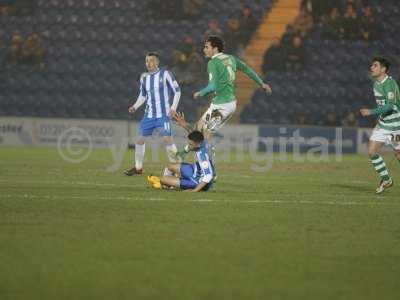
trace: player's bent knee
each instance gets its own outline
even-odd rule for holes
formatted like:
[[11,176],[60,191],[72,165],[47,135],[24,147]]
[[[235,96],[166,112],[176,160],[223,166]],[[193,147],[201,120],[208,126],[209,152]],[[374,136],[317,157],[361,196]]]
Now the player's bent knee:
[[377,151],[372,150],[374,149],[368,149],[368,156],[371,158],[376,155],[378,154]]
[[394,154],[397,159],[400,160],[400,150],[396,150]]
[[180,164],[173,163],[169,163],[171,164],[168,164],[167,168],[171,171],[176,173],[180,168]]
[[381,146],[381,144],[373,141],[370,141],[370,142],[368,146],[368,155],[371,157],[377,155]]
[[136,142],[136,144],[140,145],[144,145],[145,143],[145,138],[143,137],[139,137]]
[[171,176],[162,176],[160,179],[161,184],[170,187],[179,187],[180,183],[179,179],[175,177]]

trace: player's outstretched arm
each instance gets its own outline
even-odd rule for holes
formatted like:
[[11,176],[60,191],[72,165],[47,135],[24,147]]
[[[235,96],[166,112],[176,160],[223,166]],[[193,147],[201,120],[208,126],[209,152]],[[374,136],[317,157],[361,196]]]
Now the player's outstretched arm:
[[207,86],[199,91],[194,93],[193,97],[196,99],[200,97],[203,97],[213,92],[215,92],[216,88],[215,89],[215,84],[212,82],[210,82]]
[[184,113],[182,112],[174,112],[174,114],[172,116],[175,121],[179,126],[183,128],[187,131],[190,132],[194,129],[192,125],[185,120]]
[[385,113],[392,111],[394,108],[393,104],[388,103],[388,104],[378,107],[374,109],[370,109],[364,108],[360,109],[360,114],[364,117],[372,115],[379,116]]
[[271,94],[272,92],[271,86],[268,84],[263,82],[263,81],[259,75],[250,67],[244,62],[241,60],[235,57],[237,65],[237,68],[247,75],[247,76],[258,84],[266,93]]

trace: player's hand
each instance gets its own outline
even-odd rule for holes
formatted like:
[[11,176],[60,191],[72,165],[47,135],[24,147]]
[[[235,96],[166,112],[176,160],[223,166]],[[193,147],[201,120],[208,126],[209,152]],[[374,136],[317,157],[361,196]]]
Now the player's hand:
[[135,110],[134,106],[130,106],[128,109],[129,114],[130,113],[134,113],[135,111]]
[[261,86],[264,91],[268,94],[272,94],[272,90],[269,84],[263,83]]
[[170,109],[170,116],[171,118],[175,118],[176,114],[177,114],[176,110]]
[[364,117],[370,116],[372,114],[370,109],[362,108],[364,109],[360,109],[360,114]]
[[185,117],[183,112],[175,112],[174,116],[173,114],[173,119],[175,120],[177,124],[181,125],[186,124],[186,122]]
[[198,99],[200,96],[200,92],[196,92],[193,94],[193,98],[195,99]]

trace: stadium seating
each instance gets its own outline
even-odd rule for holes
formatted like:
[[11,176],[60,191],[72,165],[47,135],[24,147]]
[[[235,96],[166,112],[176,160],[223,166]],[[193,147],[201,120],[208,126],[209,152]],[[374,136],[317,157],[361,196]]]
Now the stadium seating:
[[296,123],[296,115],[303,112],[307,117],[306,125],[326,125],[326,117],[328,112],[335,112],[338,118],[338,124],[351,111],[357,112],[360,107],[365,106],[374,107],[375,103],[371,89],[371,82],[368,75],[368,70],[371,59],[374,55],[380,55],[387,56],[393,63],[391,74],[396,80],[400,79],[398,53],[400,53],[400,46],[396,38],[400,22],[398,17],[400,9],[396,0],[383,1],[367,1],[373,6],[377,14],[379,29],[379,39],[370,43],[359,41],[335,41],[322,38],[320,26],[316,25],[305,43],[307,59],[305,68],[299,72],[291,72],[283,71],[269,72],[266,79],[272,84],[274,91],[273,97],[266,98],[261,92],[255,92],[249,105],[242,110],[241,121],[245,123],[264,123],[279,124]]
[[[169,65],[172,51],[183,39],[185,35],[191,35],[198,43],[201,52],[201,42],[209,20],[214,18],[218,19],[224,28],[226,21],[226,17],[240,10],[240,1],[230,0],[212,3],[208,1],[201,10],[201,16],[193,20],[165,18],[161,20],[152,18],[147,14],[146,1],[118,0],[38,0],[38,7],[33,16],[3,16],[0,20],[0,37],[9,42],[12,33],[18,31],[25,37],[35,31],[43,34],[47,50],[44,69],[35,69],[26,65],[6,66],[0,73],[0,115],[58,117],[123,118],[128,118],[127,106],[136,99],[139,75],[145,70],[144,55],[148,50],[156,50],[160,52],[163,66]],[[197,113],[191,96],[194,90],[205,83],[204,81],[192,86],[183,86],[183,95],[180,108],[188,112],[189,119],[193,119]],[[265,10],[270,7],[272,0],[264,0],[260,2]],[[143,114],[137,113],[134,118],[140,118]],[[251,0],[249,4],[254,6],[256,1]]]

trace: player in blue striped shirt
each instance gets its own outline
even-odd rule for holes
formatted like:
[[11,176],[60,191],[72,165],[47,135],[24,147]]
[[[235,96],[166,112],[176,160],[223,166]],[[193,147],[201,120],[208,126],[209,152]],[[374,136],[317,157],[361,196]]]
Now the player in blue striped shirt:
[[193,192],[205,191],[209,190],[213,183],[213,180],[216,175],[214,166],[211,157],[209,146],[203,135],[200,131],[192,131],[188,136],[188,142],[189,150],[195,152],[196,162],[192,164],[186,163],[181,163],[169,164],[161,178],[152,175],[148,176],[148,181],[153,188],[161,189],[163,187],[168,188],[172,187]]
[[[180,87],[171,72],[165,69],[159,68],[159,57],[157,53],[151,52],[146,55],[146,67],[148,71],[141,76],[140,83],[140,92],[136,102],[128,109],[129,113],[133,113],[142,105],[146,102],[146,108],[144,117],[140,123],[139,130],[139,136],[135,144],[135,163],[133,167],[125,171],[124,174],[130,176],[136,174],[142,174],[143,170],[143,163],[145,152],[145,144],[146,138],[152,136],[154,130],[158,130],[166,145],[167,154],[170,162],[176,162],[176,157],[177,149],[172,137],[171,124],[170,117],[175,114],[181,94]],[[172,105],[170,103],[172,98]]]

